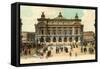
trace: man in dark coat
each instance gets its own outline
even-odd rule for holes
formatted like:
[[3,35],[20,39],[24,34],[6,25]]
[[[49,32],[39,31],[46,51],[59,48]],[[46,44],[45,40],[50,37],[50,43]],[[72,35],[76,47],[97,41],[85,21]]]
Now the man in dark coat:
[[68,49],[69,48],[65,47],[65,52],[68,53]]
[[47,53],[47,57],[46,55],[47,58],[51,56],[51,51],[50,49]]
[[59,48],[61,49],[61,52],[63,52],[63,47]]
[[73,53],[69,52],[69,56],[72,56],[72,54]]
[[84,52],[86,55],[87,49],[87,48],[84,48]]

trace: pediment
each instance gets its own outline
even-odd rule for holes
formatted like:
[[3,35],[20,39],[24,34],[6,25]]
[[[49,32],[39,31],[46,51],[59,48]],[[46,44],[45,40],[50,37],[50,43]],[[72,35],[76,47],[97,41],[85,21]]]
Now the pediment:
[[40,27],[45,27],[46,25],[47,24],[40,22],[42,23],[38,23],[37,26]]
[[74,23],[74,25],[82,25],[79,23]]

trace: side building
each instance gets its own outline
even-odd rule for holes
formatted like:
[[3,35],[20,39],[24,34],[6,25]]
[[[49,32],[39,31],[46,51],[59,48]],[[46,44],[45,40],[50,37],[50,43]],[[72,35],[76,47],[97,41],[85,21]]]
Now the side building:
[[35,41],[35,33],[33,32],[22,32],[21,36],[22,34],[22,46],[25,47],[34,47]]
[[92,31],[86,31],[88,32],[84,32],[83,37],[84,42],[87,44],[94,45],[95,43],[95,33]]

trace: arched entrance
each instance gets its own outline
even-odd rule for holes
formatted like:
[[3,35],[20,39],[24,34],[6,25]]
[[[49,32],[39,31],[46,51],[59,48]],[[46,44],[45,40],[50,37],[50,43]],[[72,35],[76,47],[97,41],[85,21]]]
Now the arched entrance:
[[50,37],[46,37],[46,42],[50,42]]
[[67,42],[67,37],[64,37],[64,42]]
[[78,37],[79,36],[75,37],[75,41],[78,42]]
[[44,40],[43,36],[40,38],[40,42],[44,42]]
[[72,37],[70,37],[69,40],[69,42],[72,42]]
[[54,37],[53,40],[53,42],[56,42],[56,37]]
[[59,38],[59,42],[63,41],[62,40],[60,36]]

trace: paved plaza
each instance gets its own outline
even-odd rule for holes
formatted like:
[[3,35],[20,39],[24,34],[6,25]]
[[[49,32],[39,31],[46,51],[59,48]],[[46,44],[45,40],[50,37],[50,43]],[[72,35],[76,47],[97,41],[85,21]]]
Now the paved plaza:
[[[64,46],[62,47],[67,47],[68,48],[68,52],[67,53],[64,51],[59,51],[59,53],[56,53],[56,46],[52,46],[48,47],[48,51],[49,50],[52,48],[51,52],[51,56],[47,58],[46,56],[47,52],[42,56],[36,55],[35,53],[31,55],[27,55],[21,56],[20,62],[21,64],[28,63],[38,63],[49,62],[53,62],[66,61],[70,61],[83,60],[91,60],[95,59],[95,54],[89,54],[88,50],[86,53],[82,53],[81,50],[81,46],[79,46],[76,48],[71,49],[70,46]],[[87,50],[89,47],[88,45]],[[34,48],[33,52],[35,50]],[[70,53],[71,51],[71,55]]]

